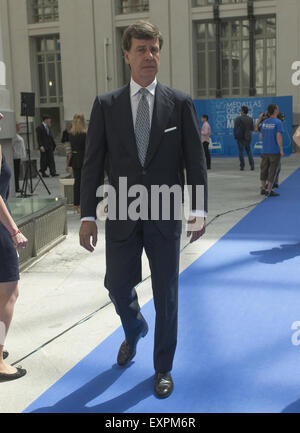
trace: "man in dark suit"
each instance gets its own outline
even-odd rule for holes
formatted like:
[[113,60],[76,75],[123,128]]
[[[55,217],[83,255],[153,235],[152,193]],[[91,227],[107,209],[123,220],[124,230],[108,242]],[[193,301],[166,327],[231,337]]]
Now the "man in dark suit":
[[[92,253],[97,242],[97,226],[95,222],[97,202],[96,190],[104,181],[104,162],[107,155],[109,167],[109,184],[115,189],[117,198],[121,201],[127,193],[128,202],[127,215],[122,215],[121,205],[116,208],[117,217],[106,219],[106,267],[105,286],[120,318],[124,329],[125,339],[120,348],[117,359],[118,364],[124,366],[135,356],[138,340],[147,334],[148,326],[140,311],[135,287],[141,280],[141,256],[144,248],[150,264],[154,302],[156,311],[154,354],[155,382],[155,395],[163,399],[173,392],[173,382],[171,373],[177,340],[177,311],[180,240],[182,221],[175,218],[174,201],[170,196],[170,218],[166,220],[162,215],[165,200],[160,197],[159,217],[152,217],[152,207],[150,202],[147,216],[136,220],[130,216],[130,207],[134,199],[128,192],[130,188],[139,185],[144,187],[149,194],[154,185],[171,187],[182,184],[182,173],[183,159],[186,168],[187,184],[191,186],[190,214],[188,234],[192,242],[200,238],[205,232],[205,220],[207,208],[207,178],[204,152],[201,143],[201,132],[194,104],[189,96],[158,83],[156,79],[160,61],[160,52],[163,42],[162,35],[157,27],[148,22],[140,21],[126,29],[123,38],[124,56],[131,69],[132,78],[130,84],[120,89],[96,98],[91,114],[87,138],[85,160],[83,168],[81,188],[81,201],[82,223],[80,231],[80,244]],[[199,184],[204,187],[204,199],[197,208],[196,191]],[[126,178],[127,188],[124,193],[120,187],[120,178]],[[181,192],[178,201],[181,210]]]
[[36,128],[37,138],[38,143],[40,151],[40,171],[43,177],[50,177],[46,173],[47,168],[49,167],[50,173],[52,177],[59,176],[56,172],[55,162],[54,157],[54,153],[56,146],[55,142],[50,129],[51,125],[51,117],[48,115],[44,115],[42,119],[43,123]]
[[244,148],[248,156],[249,163],[251,170],[254,170],[254,161],[251,150],[252,131],[254,131],[254,122],[252,117],[248,116],[248,106],[241,106],[241,115],[235,119],[234,130],[234,135],[237,141],[239,150],[240,170],[243,171],[245,166],[244,153]]

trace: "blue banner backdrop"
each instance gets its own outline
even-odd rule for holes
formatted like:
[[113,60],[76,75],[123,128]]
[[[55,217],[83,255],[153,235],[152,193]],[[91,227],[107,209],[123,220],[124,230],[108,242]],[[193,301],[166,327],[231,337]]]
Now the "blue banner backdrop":
[[[285,96],[281,97],[258,97],[240,98],[226,99],[194,100],[200,123],[202,114],[207,114],[209,117],[209,121],[212,131],[212,141],[211,154],[218,156],[238,156],[238,150],[237,143],[233,135],[234,120],[240,114],[241,106],[244,105],[249,108],[249,116],[254,117],[254,124],[256,124],[259,115],[266,110],[269,104],[274,103],[278,104],[280,111],[285,113],[283,141],[284,151],[285,155],[290,155],[292,152],[292,133],[293,101],[292,96]],[[261,155],[262,145],[259,135],[253,133],[252,137],[251,148],[254,155]]]

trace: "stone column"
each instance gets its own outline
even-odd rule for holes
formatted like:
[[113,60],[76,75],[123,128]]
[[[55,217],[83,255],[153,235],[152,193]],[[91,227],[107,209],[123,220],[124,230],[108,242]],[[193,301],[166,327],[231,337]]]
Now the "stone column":
[[[12,143],[12,139],[16,133],[16,121],[15,114],[10,105],[10,95],[6,85],[6,68],[4,60],[4,55],[3,50],[1,20],[0,21],[0,112],[5,116],[0,122],[1,131],[0,132],[0,143],[2,147],[2,151],[4,154],[7,161],[10,166],[13,174],[13,162]],[[10,189],[11,195],[15,195],[14,177],[12,174]],[[1,16],[1,10],[0,13]]]

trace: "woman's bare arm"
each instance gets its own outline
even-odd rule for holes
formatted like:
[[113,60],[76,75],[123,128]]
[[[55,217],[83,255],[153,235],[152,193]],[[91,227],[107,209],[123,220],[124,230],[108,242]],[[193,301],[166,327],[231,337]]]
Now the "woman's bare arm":
[[[15,248],[25,248],[28,242],[26,238],[19,230],[11,215],[10,214],[2,197],[0,195],[0,221],[3,225],[8,231],[12,237]],[[0,176],[1,174],[1,169],[2,157],[1,144],[0,146]]]
[[15,234],[18,230],[18,228],[16,224],[8,211],[7,207],[6,206],[2,197],[0,195],[0,221],[9,232],[11,235]]

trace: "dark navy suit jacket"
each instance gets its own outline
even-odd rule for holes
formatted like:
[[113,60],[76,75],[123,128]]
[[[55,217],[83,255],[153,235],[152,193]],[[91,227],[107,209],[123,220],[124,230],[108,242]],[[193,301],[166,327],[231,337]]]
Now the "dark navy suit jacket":
[[[179,91],[169,88],[158,83],[156,89],[149,145],[144,167],[140,164],[136,144],[130,98],[130,85],[96,98],[92,111],[87,135],[85,156],[81,184],[81,217],[87,217],[96,216],[96,209],[98,202],[96,195],[96,190],[104,181],[104,163],[107,156],[109,169],[109,183],[114,186],[118,195],[119,177],[127,177],[128,189],[133,185],[140,184],[149,188],[153,185],[181,185],[183,165],[186,169],[186,178],[187,184],[192,186],[194,191],[191,198],[192,209],[196,209],[195,198],[195,185],[203,185],[205,192],[204,209],[200,209],[207,211],[207,178],[205,157],[201,141],[201,132],[197,115],[192,99],[187,95]],[[124,221],[120,220],[113,221],[106,219],[106,239],[122,240],[128,238],[135,227],[136,222],[128,219]],[[163,236],[170,238],[181,236],[181,221],[172,219],[168,221],[160,220],[155,221]],[[177,127],[169,132],[165,130]]]

